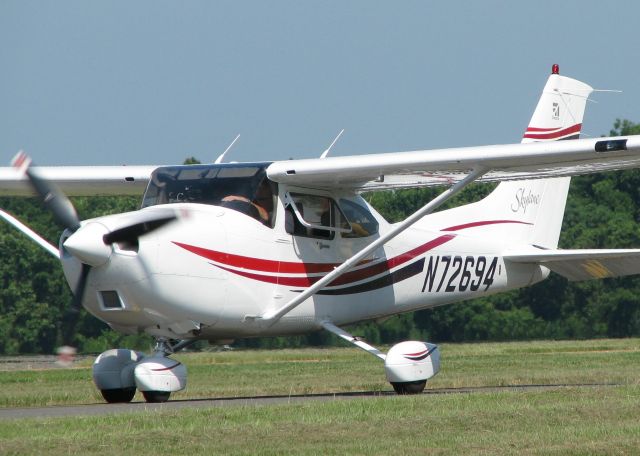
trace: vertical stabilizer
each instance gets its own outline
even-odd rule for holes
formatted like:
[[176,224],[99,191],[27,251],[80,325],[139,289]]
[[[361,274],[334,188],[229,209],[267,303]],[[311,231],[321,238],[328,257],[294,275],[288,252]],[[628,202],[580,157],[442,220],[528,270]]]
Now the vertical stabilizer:
[[[516,244],[526,243],[548,248],[557,248],[569,188],[570,178],[558,178],[503,182],[499,184],[493,192],[484,199],[476,203],[438,213],[428,220],[429,225],[443,229],[465,227],[465,233],[476,235],[498,237],[508,243]],[[576,139],[580,134],[587,100],[593,89],[588,85],[576,80],[559,75],[559,67],[555,64],[522,140],[522,143]]]
[[544,88],[543,92],[522,140],[523,143],[573,139],[577,139],[580,134],[587,100],[593,89],[580,81],[559,75],[559,69],[557,65],[553,65],[553,70]]

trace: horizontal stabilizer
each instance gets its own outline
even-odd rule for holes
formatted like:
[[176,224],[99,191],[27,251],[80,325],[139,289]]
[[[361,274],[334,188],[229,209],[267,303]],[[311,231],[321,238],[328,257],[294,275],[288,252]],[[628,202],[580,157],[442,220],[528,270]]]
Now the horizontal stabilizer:
[[505,254],[504,259],[512,262],[525,263],[536,263],[542,265],[572,281],[576,281],[640,274],[640,249],[598,249],[576,250],[563,250],[546,250],[519,252],[512,251]]

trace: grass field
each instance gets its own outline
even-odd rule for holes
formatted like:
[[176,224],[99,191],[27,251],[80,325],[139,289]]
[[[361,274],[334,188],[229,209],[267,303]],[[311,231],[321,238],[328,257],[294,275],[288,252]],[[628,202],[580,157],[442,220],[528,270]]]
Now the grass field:
[[[154,454],[172,451],[182,454],[545,454],[638,454],[640,449],[640,339],[567,342],[544,342],[442,345],[442,370],[427,388],[543,384],[566,385],[602,384],[598,386],[576,386],[540,391],[513,390],[404,397],[391,396],[301,404],[208,408],[204,407],[96,417],[6,420],[0,422],[0,454],[97,454],[116,451],[121,454]],[[391,390],[385,381],[381,363],[364,353],[348,348],[182,354],[178,357],[189,366],[189,389],[173,396],[177,399],[382,390]],[[0,405],[4,407],[95,403],[101,400],[91,383],[90,362],[85,366],[67,369],[0,372]]]

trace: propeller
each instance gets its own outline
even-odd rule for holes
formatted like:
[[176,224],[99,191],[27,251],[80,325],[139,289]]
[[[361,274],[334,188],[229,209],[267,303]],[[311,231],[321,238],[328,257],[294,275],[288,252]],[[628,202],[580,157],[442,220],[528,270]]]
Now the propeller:
[[27,176],[36,193],[40,196],[46,208],[51,211],[55,219],[65,227],[74,232],[80,227],[80,222],[76,211],[71,202],[62,191],[53,184],[40,177],[31,167],[32,159],[21,150],[12,161],[12,165]]
[[137,244],[139,237],[148,234],[172,221],[177,218],[173,211],[165,212],[160,215],[156,214],[141,214],[133,218],[134,223],[111,230],[99,223],[90,222],[82,226],[74,206],[65,194],[52,182],[45,179],[39,175],[37,169],[32,168],[32,159],[21,150],[12,161],[12,165],[27,176],[34,190],[57,221],[72,233],[63,243],[65,250],[81,262],[81,269],[79,278],[73,291],[73,298],[69,311],[76,315],[71,318],[70,331],[74,330],[79,317],[79,310],[82,304],[87,283],[92,267],[106,263],[110,256],[111,252],[110,246],[115,243]]
[[90,265],[81,262],[81,273],[77,284],[73,292],[73,296],[72,301],[63,318],[68,320],[68,327],[63,336],[63,343],[67,345],[71,345],[80,317],[80,312],[84,295],[84,291],[86,287],[88,275],[91,269]]
[[[31,168],[32,162],[31,158],[21,150],[13,159],[11,163],[14,167],[25,174],[29,180],[34,190],[41,199],[44,205],[52,214],[56,221],[72,232],[76,232],[81,226],[77,213],[72,203],[58,187],[39,176],[38,173]],[[90,265],[83,263],[80,276],[73,293],[73,298],[67,313],[70,314],[69,321],[70,329],[64,337],[64,343],[71,343],[69,335],[73,333],[78,322],[80,309],[87,281],[88,275],[91,269]]]
[[71,304],[71,308],[74,309],[79,310],[82,304],[82,300],[86,286],[87,280],[88,275],[91,269],[91,266],[84,263],[82,263],[82,267],[80,277],[74,293],[73,299]]

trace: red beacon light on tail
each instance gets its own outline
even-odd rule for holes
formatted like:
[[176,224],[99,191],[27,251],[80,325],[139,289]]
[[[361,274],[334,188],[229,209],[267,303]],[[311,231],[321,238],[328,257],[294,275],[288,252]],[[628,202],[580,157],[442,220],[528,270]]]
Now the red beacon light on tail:
[[559,73],[559,65],[557,64],[553,64],[552,67],[552,74],[558,75]]

